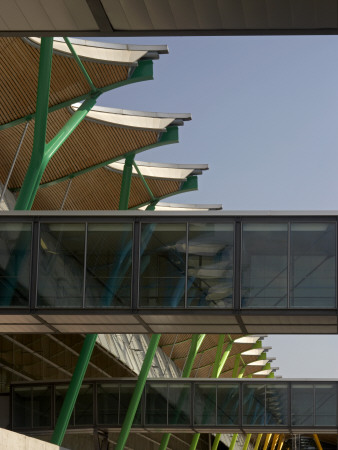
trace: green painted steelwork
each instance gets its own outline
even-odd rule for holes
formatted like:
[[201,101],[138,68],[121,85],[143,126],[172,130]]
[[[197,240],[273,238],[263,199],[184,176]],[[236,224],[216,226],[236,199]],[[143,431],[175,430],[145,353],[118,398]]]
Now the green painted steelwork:
[[200,433],[195,433],[193,437],[192,441],[190,445],[190,449],[188,450],[196,450],[199,440],[200,436]]
[[254,450],[258,450],[263,434],[261,433],[262,434],[258,434],[257,438],[255,443]]
[[87,369],[97,337],[97,334],[86,335],[84,343],[81,349],[77,363],[68,389],[53,433],[51,441],[53,444],[61,446],[73,409]]
[[[212,450],[217,450],[220,440],[221,436],[221,434],[216,434],[214,440],[212,447]],[[230,450],[230,448],[228,449]],[[233,450],[232,448],[231,450]]]
[[147,191],[148,192],[151,199],[152,202],[153,200],[154,202],[155,198],[144,177],[139,169],[139,168],[135,161],[133,161],[133,166],[134,164],[135,170],[136,170],[144,185]]
[[158,200],[157,200],[153,202],[147,206],[146,210],[154,211],[158,202]]
[[246,438],[244,443],[243,448],[242,450],[247,450],[248,446],[249,445],[252,434],[250,434],[250,433],[246,435]]
[[232,374],[232,378],[237,378],[239,367],[241,355],[240,354],[236,354],[234,367],[233,368]]
[[42,162],[44,158],[48,111],[49,94],[52,64],[53,44],[53,38],[47,37],[41,40],[38,82],[36,106],[36,118],[34,132],[33,146],[31,159],[21,190],[20,194],[15,206],[15,210],[30,210],[29,203],[37,179],[39,175]]
[[[129,156],[135,155],[141,152],[161,146],[170,144],[174,144],[179,142],[178,137],[178,127],[168,127],[167,133],[163,133],[159,141],[154,144],[147,146],[128,152],[117,157],[113,158],[79,171],[53,181],[41,184],[38,188],[42,188],[55,185],[56,184],[73,178],[77,176],[108,165],[112,163],[120,160]],[[148,202],[142,204],[135,207],[135,209],[148,204]],[[19,188],[15,189],[12,189],[12,193],[20,189]],[[190,190],[194,190],[191,187]],[[171,194],[167,195],[170,196]]]
[[131,185],[132,173],[132,168],[134,160],[134,155],[129,155],[125,160],[124,168],[123,173],[121,185],[119,204],[119,210],[127,210],[128,208]]
[[[99,89],[98,90],[101,94],[123,86],[129,85],[138,82],[152,80],[153,78],[153,62],[150,60],[141,60],[136,68],[132,74],[128,79],[109,85]],[[73,98],[61,103],[48,108],[48,113],[70,106],[75,103],[81,102],[86,100],[92,96],[92,91],[77,97]],[[31,120],[36,118],[36,113],[32,113],[23,117],[7,123],[0,125],[0,131],[13,127]]]
[[159,334],[154,334],[151,338],[142,366],[135,389],[134,390],[121,430],[115,449],[118,450],[123,450],[127,441],[132,424],[140,401],[144,388],[148,374],[152,364],[153,358],[156,352],[161,335]]
[[[187,378],[190,376],[196,356],[198,353],[200,347],[203,342],[206,335],[204,334],[196,334],[192,336],[191,343],[187,359],[184,368],[182,372],[182,378]],[[159,448],[159,450],[166,450],[172,433],[165,433],[162,438]]]
[[98,91],[85,68],[81,60],[74,49],[74,48],[70,41],[68,37],[63,37],[64,40],[78,65],[90,87],[92,92],[94,93]]

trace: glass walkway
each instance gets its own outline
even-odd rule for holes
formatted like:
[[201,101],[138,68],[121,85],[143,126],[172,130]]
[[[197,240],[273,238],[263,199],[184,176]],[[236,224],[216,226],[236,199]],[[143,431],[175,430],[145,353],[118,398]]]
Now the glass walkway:
[[233,215],[221,212],[195,213],[162,213],[130,211],[110,213],[3,213],[0,218],[0,332],[59,332],[178,333],[184,329],[188,333],[213,333],[224,332],[224,326],[229,333],[337,333],[337,217],[333,214],[296,214],[246,213]]
[[[338,381],[298,380],[242,380],[220,379],[216,380],[204,379],[157,379],[147,381],[140,405],[133,424],[134,429],[141,430],[221,432],[270,433],[329,433],[336,434],[338,430],[337,403]],[[69,430],[89,429],[96,428],[115,431],[121,428],[136,381],[125,379],[114,379],[85,382],[82,386],[70,423]],[[37,433],[54,429],[54,425],[59,413],[68,385],[61,382],[39,384],[37,383],[12,385],[11,392],[12,430],[24,432],[26,430]]]

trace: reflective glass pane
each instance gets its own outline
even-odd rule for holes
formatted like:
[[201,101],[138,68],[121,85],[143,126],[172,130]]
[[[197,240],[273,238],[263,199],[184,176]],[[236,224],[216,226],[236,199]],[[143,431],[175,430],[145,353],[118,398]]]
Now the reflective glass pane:
[[233,224],[189,224],[188,245],[188,306],[205,307],[226,307],[230,308],[232,305],[233,289]]
[[150,307],[183,307],[185,294],[186,254],[186,224],[142,224],[141,245],[140,278],[140,305]]
[[82,425],[93,425],[93,386],[88,384],[89,385],[83,384],[80,389],[76,402],[74,410],[75,410],[75,426]]
[[[119,421],[120,425],[122,425],[126,415],[130,402],[132,396],[135,388],[135,384],[133,383],[124,383],[120,385],[120,408]],[[142,401],[141,401],[136,412],[135,417],[133,423],[133,425],[140,425],[141,423],[141,417]]]
[[51,412],[51,387],[40,387],[32,387],[33,401],[33,427],[51,427],[52,423]]
[[178,424],[179,425],[185,425],[191,423],[190,410],[190,405],[191,385],[186,383],[175,383],[169,387],[168,398],[168,423],[172,425]]
[[239,389],[238,385],[227,384],[226,386],[218,385],[217,388],[217,425],[228,425],[239,424]]
[[133,244],[132,224],[88,224],[87,252],[86,271],[86,301],[85,305],[89,307],[130,307],[131,299],[132,248]]
[[336,412],[337,402],[337,398],[336,385],[330,384],[320,384],[315,386],[315,425],[320,426],[336,426],[337,421]]
[[243,387],[243,425],[265,425],[265,385],[256,383],[254,384],[245,384]]
[[287,425],[288,421],[288,390],[286,384],[266,384],[266,425]]
[[85,224],[60,224],[41,224],[40,233],[40,244],[38,278],[38,307],[59,307],[63,308],[74,307],[82,307],[83,296],[84,260]]
[[272,308],[283,308],[287,307],[287,268],[288,243],[288,225],[283,223],[279,224],[264,224],[249,223],[243,224],[242,239],[242,259],[241,290],[242,302],[241,304],[243,308],[258,308],[263,307]]
[[0,223],[0,307],[6,307],[13,306],[17,307],[28,306],[29,300],[30,261],[31,257],[31,224],[9,223]]
[[[55,388],[55,412],[56,420],[58,419],[64,399],[66,395],[68,389],[68,385],[56,385]],[[74,426],[74,409],[70,417],[69,426]]]
[[194,401],[194,425],[216,425],[216,397],[217,393],[216,389],[216,385],[195,384]]
[[32,428],[32,411],[31,392],[31,388],[23,387],[22,388],[18,387],[13,389],[13,428]]
[[323,223],[299,223],[297,224],[291,224],[291,279],[290,302],[292,307],[327,308],[334,308],[336,303],[335,297],[336,263],[336,251],[335,224]]
[[313,426],[314,422],[314,394],[313,385],[295,384],[291,386],[291,415],[292,425],[297,426]]
[[97,399],[98,419],[98,424],[113,425],[118,425],[119,421],[118,419],[119,403],[119,384],[102,384],[97,386]]
[[149,382],[146,386],[146,424],[160,424],[167,425],[167,413],[168,383],[153,383]]

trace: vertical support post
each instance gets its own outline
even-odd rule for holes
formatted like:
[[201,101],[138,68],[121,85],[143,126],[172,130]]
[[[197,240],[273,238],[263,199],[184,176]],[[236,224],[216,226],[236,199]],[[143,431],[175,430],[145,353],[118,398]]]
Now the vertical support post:
[[[188,355],[182,374],[182,378],[189,378],[196,356],[201,345],[206,335],[204,334],[200,334],[198,335],[193,335],[191,344]],[[166,450],[170,439],[171,433],[165,433],[162,438],[159,448],[159,450]]]
[[122,178],[121,186],[121,190],[119,202],[119,210],[127,210],[128,208],[130,192],[131,184],[132,171],[134,158],[134,155],[130,156],[127,156],[125,160],[124,168]]
[[152,364],[153,358],[157,349],[160,340],[161,334],[154,334],[151,339],[149,345],[138,379],[137,383],[134,390],[122,427],[115,449],[118,450],[123,450],[127,441],[132,424],[140,401],[144,388],[148,374]]
[[39,68],[38,78],[37,95],[33,145],[31,160],[15,206],[15,210],[27,210],[36,183],[36,179],[39,175],[44,156],[48,113],[48,109],[50,85],[52,63],[53,41],[53,37],[42,37],[41,42]]

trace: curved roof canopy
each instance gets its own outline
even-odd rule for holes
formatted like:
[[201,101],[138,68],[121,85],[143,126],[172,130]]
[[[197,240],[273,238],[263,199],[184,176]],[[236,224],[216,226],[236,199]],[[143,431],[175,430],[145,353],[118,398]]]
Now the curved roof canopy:
[[[0,102],[0,129],[6,128],[15,123],[26,120],[35,114],[38,77],[40,38],[17,38],[1,38],[0,43],[0,66],[1,78],[0,87],[1,91]],[[73,47],[96,88],[103,92],[125,84],[152,78],[152,63],[149,59],[158,58],[159,54],[168,52],[167,46],[128,46],[119,45],[111,46],[102,43],[77,40],[73,42]],[[49,104],[50,110],[57,109],[84,99],[90,94],[91,88],[68,47],[64,41],[54,40],[52,70]]]
[[212,35],[223,34],[227,35],[250,34],[326,34],[338,32],[337,11],[337,0],[315,0],[311,1],[297,0],[220,0],[216,1],[172,0],[138,1],[140,0],[58,0],[46,0],[42,3],[31,0],[20,2],[6,0],[0,12],[0,31],[1,35],[20,34],[27,35],[33,32],[39,35],[76,35],[80,36],[91,35],[125,36],[156,35]]

